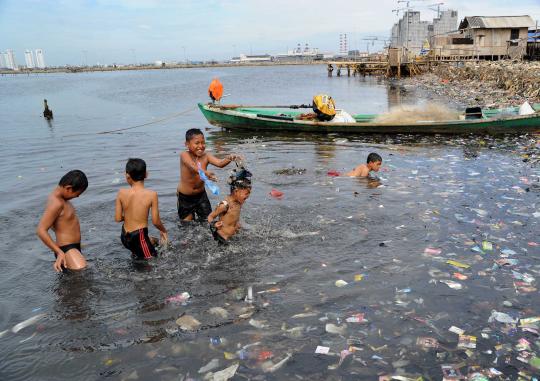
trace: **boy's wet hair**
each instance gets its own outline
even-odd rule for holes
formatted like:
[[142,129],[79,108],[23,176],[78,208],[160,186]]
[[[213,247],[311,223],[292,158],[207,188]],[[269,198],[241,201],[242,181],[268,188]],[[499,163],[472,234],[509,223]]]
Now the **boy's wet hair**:
[[194,128],[193,129],[189,129],[186,133],[185,138],[186,142],[188,142],[191,140],[196,136],[200,135],[204,136],[203,132],[200,129]]
[[133,181],[141,181],[145,179],[146,173],[146,164],[144,160],[137,158],[129,158],[126,167],[126,173],[130,176]]
[[88,180],[86,176],[83,171],[77,170],[72,170],[65,174],[60,180],[58,185],[64,187],[71,186],[73,191],[76,192],[80,191],[84,192],[88,186]]
[[374,162],[382,162],[382,158],[379,154],[375,153],[370,153],[367,158],[367,162],[368,164]]
[[243,167],[239,167],[241,168],[233,169],[230,173],[228,182],[230,185],[230,189],[231,193],[236,189],[250,189],[252,186],[251,182],[251,178],[252,174],[247,170]]

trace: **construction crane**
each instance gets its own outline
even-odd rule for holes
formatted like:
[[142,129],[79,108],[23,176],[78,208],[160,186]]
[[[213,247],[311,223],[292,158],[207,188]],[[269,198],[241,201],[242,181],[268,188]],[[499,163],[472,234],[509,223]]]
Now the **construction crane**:
[[384,44],[386,44],[390,41],[388,38],[379,36],[370,36],[360,39],[367,42],[366,50],[369,55],[369,47],[371,41],[371,46],[375,46],[375,42],[380,42]]
[[[441,5],[442,5],[446,4],[443,2],[439,2],[441,3],[432,4],[427,6],[429,9],[437,12],[437,18],[440,18],[441,11],[440,10]],[[431,8],[433,7],[438,7],[436,8]]]

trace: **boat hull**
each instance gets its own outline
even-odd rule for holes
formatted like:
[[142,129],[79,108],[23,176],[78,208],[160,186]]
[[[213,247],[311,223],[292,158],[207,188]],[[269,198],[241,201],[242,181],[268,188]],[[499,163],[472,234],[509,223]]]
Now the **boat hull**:
[[242,112],[242,106],[235,107],[221,106],[199,103],[199,108],[210,124],[230,130],[275,131],[322,133],[371,134],[489,134],[493,135],[506,134],[540,133],[540,113],[528,116],[515,116],[498,119],[465,120],[442,122],[420,122],[411,124],[387,123],[376,123],[371,121],[351,123],[338,123],[298,120],[291,118],[280,117]]

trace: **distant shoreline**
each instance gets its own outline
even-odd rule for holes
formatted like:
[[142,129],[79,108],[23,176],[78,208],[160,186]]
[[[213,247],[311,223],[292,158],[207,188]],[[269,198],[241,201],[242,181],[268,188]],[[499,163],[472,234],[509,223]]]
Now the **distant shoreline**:
[[0,70],[0,75],[23,75],[38,74],[61,73],[73,73],[96,72],[124,71],[147,70],[159,70],[182,69],[218,67],[238,67],[273,66],[296,66],[319,65],[325,65],[328,63],[324,61],[318,61],[316,62],[285,62],[281,63],[273,62],[257,62],[237,64],[216,63],[216,64],[209,63],[197,64],[167,64],[163,66],[147,65],[149,66],[125,66],[93,67],[82,67],[76,66],[55,68],[37,69],[21,69],[16,71],[10,70]]

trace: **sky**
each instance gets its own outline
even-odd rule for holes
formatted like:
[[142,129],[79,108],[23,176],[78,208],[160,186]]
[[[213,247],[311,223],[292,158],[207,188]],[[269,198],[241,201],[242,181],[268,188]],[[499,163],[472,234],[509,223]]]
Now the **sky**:
[[[339,34],[348,33],[349,49],[366,50],[368,42],[362,39],[374,36],[382,40],[389,37],[391,27],[398,19],[395,9],[406,7],[406,3],[393,0],[141,0],[0,0],[0,50],[13,49],[18,65],[24,64],[24,50],[42,48],[47,65],[59,65],[148,63],[156,61],[223,60],[241,54],[283,53],[300,43],[309,45],[323,52],[337,52],[339,48]],[[443,1],[442,9],[457,9],[461,20],[464,16],[483,15],[530,15],[535,20],[540,20],[540,0],[503,1],[499,0],[410,0],[410,6],[420,11],[423,19],[429,21],[437,14],[428,6]],[[370,42],[370,51],[382,48],[382,42]]]

